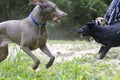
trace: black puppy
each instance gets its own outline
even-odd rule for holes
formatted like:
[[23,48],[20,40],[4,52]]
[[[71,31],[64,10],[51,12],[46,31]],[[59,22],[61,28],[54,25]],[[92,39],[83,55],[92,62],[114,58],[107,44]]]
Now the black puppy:
[[120,23],[117,23],[113,25],[109,25],[109,27],[104,27],[99,25],[95,25],[97,24],[93,21],[94,22],[89,22],[81,27],[80,29],[79,27],[78,33],[80,33],[84,36],[92,36],[95,40],[97,42],[102,44],[102,45],[99,51],[100,54],[99,59],[103,59],[103,58],[111,47],[115,47],[120,46]]

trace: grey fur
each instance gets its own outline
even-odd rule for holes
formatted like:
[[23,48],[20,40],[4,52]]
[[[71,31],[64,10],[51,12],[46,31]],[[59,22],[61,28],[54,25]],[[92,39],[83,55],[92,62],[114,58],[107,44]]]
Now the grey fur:
[[[40,62],[38,58],[36,56],[35,57],[31,51],[36,49],[39,48],[47,55],[51,58],[50,59],[46,66],[46,68],[48,68],[52,65],[55,58],[53,54],[49,51],[46,45],[47,37],[48,37],[47,30],[45,26],[38,26],[34,24],[31,20],[29,16],[27,18],[20,20],[11,20],[3,22],[0,23],[0,61],[2,61],[7,57],[8,53],[8,44],[11,43],[17,43],[24,52],[32,58],[35,63],[33,66],[34,71],[38,66]],[[34,18],[35,19],[42,24],[46,23],[48,20],[52,21],[54,20],[55,22],[59,22],[59,20],[67,15],[66,13],[57,8],[56,4],[52,2],[48,1],[43,1],[45,2],[37,2],[36,7],[33,9],[32,14]]]

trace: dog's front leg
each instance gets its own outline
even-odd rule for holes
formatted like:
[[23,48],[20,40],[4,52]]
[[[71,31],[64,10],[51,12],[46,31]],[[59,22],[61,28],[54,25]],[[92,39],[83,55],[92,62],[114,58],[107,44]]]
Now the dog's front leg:
[[35,63],[33,67],[33,70],[37,69],[40,62],[38,58],[32,54],[32,53],[28,47],[23,47],[22,45],[21,49],[26,53],[28,54],[26,55],[28,55],[33,59]]
[[48,63],[46,64],[46,68],[48,68],[53,64],[55,57],[54,56],[49,50],[45,44],[44,46],[40,47],[40,48],[44,53],[50,57],[50,59]]
[[109,46],[105,46],[100,49],[100,54],[99,59],[103,59],[106,54],[111,47]]
[[102,45],[98,53],[99,55],[105,47],[105,46]]

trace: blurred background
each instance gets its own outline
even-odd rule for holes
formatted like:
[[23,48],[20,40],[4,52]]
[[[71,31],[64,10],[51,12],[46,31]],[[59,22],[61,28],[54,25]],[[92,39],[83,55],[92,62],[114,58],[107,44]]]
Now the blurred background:
[[[61,24],[59,25],[53,24],[55,23],[48,22],[47,26],[49,33],[49,39],[52,40],[73,40],[80,39],[79,35],[77,33],[77,29],[82,25],[85,23],[94,19],[97,17],[103,17],[106,12],[107,9],[112,0],[50,0],[56,3],[59,8],[69,14],[68,15],[65,19],[63,19]],[[18,1],[12,0],[1,0],[0,3],[0,22],[8,20],[17,19],[22,19],[26,17],[27,17],[34,7],[29,1],[30,0],[16,0]]]

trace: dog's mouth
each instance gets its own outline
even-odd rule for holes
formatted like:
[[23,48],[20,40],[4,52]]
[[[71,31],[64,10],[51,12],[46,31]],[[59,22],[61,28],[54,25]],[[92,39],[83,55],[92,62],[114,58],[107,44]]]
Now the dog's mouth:
[[61,23],[61,19],[65,18],[67,15],[65,12],[64,14],[60,15],[55,15],[52,20],[56,23],[59,24]]
[[54,18],[53,16],[53,21],[58,24],[62,23],[61,22],[60,18],[59,18],[55,16]]
[[89,36],[89,34],[87,33],[80,32],[82,33],[80,33],[79,31],[79,35],[82,37]]

